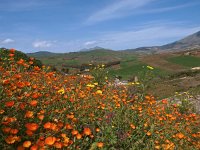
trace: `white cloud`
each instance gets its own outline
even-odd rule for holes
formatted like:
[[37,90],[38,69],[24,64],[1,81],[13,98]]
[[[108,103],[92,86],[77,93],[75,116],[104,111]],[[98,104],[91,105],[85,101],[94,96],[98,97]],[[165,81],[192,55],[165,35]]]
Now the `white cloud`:
[[146,46],[157,46],[170,43],[185,37],[196,32],[200,30],[200,26],[194,27],[183,27],[171,25],[164,25],[158,24],[160,25],[153,25],[144,27],[140,29],[135,29],[127,31],[119,31],[111,33],[105,33],[99,38],[103,39],[112,41],[113,42],[106,43],[102,43],[98,46],[106,47],[114,49],[121,49],[134,48]]
[[101,21],[109,20],[110,19],[117,18],[128,14],[126,12],[129,10],[133,10],[144,6],[155,0],[118,0],[118,1],[106,7],[99,11],[98,11],[92,15],[88,18],[87,23],[93,23]]
[[2,44],[7,44],[15,42],[13,39],[8,38],[6,39],[5,39],[1,41],[0,42]]
[[157,0],[117,0],[117,2],[113,3],[110,5],[96,12],[90,16],[89,17],[86,21],[86,24],[91,24],[95,23],[112,19],[119,18],[126,16],[135,15],[145,14],[154,13],[160,13],[175,10],[200,4],[200,2],[195,1],[191,1],[183,4],[176,5],[165,7],[159,8],[161,7],[155,8],[150,8],[152,7],[146,8],[144,7],[147,5],[151,5],[153,1],[159,1]]
[[37,41],[33,43],[33,47],[36,48],[47,48],[52,47],[55,42],[56,41]]
[[97,41],[88,41],[84,43],[85,46],[89,46],[97,44]]

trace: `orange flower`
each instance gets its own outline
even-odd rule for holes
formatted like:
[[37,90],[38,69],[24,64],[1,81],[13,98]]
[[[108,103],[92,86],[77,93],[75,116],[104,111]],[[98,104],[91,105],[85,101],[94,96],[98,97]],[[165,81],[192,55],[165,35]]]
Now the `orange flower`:
[[12,57],[15,55],[11,53],[10,52],[9,56]]
[[8,78],[7,80],[3,80],[3,85],[9,84],[10,82],[10,80]]
[[66,129],[70,129],[68,130],[72,129],[72,126],[70,124],[66,124]]
[[163,99],[162,102],[163,104],[167,104],[169,102],[165,99]]
[[0,114],[3,114],[5,112],[2,108],[0,111]]
[[84,128],[83,134],[84,133],[86,135],[91,135],[91,131],[90,128]]
[[46,123],[42,126],[46,129],[50,129],[51,127],[51,123],[49,122]]
[[96,132],[100,132],[100,129],[98,128],[96,128]]
[[19,130],[17,129],[11,129],[10,132],[10,134],[17,134]]
[[55,142],[54,146],[56,147],[54,148],[61,149],[63,145],[62,144],[61,142]]
[[16,140],[15,136],[9,135],[11,136],[8,136],[5,140],[7,144],[11,144],[15,143]]
[[5,103],[6,107],[11,107],[16,103],[14,101],[10,101]]
[[31,141],[26,141],[23,143],[23,147],[28,148],[31,146]]
[[25,115],[25,118],[33,118],[34,116],[32,115],[34,115],[33,111],[27,111]]
[[81,139],[82,137],[82,135],[81,134],[77,134],[76,137],[77,139]]
[[184,138],[184,134],[180,133],[177,133],[176,136],[177,137],[180,139]]
[[29,130],[32,131],[36,131],[38,128],[39,127],[38,124],[34,123],[28,123],[24,126]]
[[2,129],[4,133],[9,133],[11,129],[10,127],[6,127]]
[[32,136],[33,134],[34,133],[30,130],[26,130],[26,134],[29,136]]
[[13,48],[12,47],[9,51],[11,52],[9,53],[15,53],[15,49]]
[[38,117],[41,121],[42,120],[44,119],[44,115],[38,115]]
[[17,147],[17,150],[25,150],[25,148],[21,145]]
[[98,142],[97,145],[98,148],[102,148],[104,144],[103,142]]
[[19,108],[23,110],[24,109],[26,104],[24,103],[20,103]]
[[151,134],[150,130],[148,133],[147,131],[147,135],[150,136]]
[[56,139],[55,137],[50,136],[45,139],[45,144],[49,145],[53,145],[55,143]]
[[30,147],[30,150],[38,150],[38,146],[36,145],[34,145]]
[[17,62],[18,65],[21,65],[25,62],[23,61],[25,60],[21,59],[18,61]]
[[136,126],[134,124],[130,124],[130,126],[132,129],[136,129]]
[[36,100],[32,100],[29,104],[34,107],[35,106],[37,106],[38,101]]
[[72,132],[72,135],[77,135],[78,133],[78,131],[76,130],[72,130],[71,134]]

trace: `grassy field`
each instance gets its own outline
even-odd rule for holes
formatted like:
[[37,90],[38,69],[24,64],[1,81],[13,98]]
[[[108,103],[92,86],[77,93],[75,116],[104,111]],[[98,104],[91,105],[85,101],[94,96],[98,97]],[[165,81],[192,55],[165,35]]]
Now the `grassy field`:
[[[160,98],[171,96],[178,91],[185,91],[189,88],[195,89],[196,84],[193,83],[200,82],[196,75],[191,80],[190,77],[191,75],[190,70],[191,67],[199,66],[200,62],[199,63],[200,58],[195,56],[183,56],[184,52],[174,53],[170,52],[168,53],[148,55],[129,52],[114,51],[108,50],[95,50],[93,51],[77,52],[73,53],[59,54],[48,54],[47,57],[40,57],[43,55],[39,55],[38,59],[40,59],[44,64],[49,65],[55,66],[60,69],[65,65],[74,65],[81,66],[81,64],[100,63],[100,64],[115,61],[120,61],[120,64],[112,66],[107,68],[109,77],[113,78],[116,76],[121,76],[123,80],[132,80],[136,76],[140,77],[144,72],[145,66],[149,65],[155,68],[154,69],[153,72],[157,80],[151,86],[148,91],[156,96]],[[72,73],[75,73],[79,70],[68,67],[67,66]],[[183,80],[178,78],[182,77],[189,77]],[[191,81],[191,84],[187,83]]]
[[168,58],[167,60],[172,63],[178,64],[186,67],[199,67],[200,65],[200,59],[199,57],[189,56],[176,56],[174,57]]

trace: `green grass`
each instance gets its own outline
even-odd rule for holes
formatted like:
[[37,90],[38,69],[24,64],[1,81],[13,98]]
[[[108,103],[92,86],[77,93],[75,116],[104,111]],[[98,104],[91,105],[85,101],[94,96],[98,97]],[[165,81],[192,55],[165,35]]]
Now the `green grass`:
[[175,56],[177,57],[172,57],[167,59],[169,62],[181,65],[187,67],[196,67],[200,66],[200,58],[192,56]]

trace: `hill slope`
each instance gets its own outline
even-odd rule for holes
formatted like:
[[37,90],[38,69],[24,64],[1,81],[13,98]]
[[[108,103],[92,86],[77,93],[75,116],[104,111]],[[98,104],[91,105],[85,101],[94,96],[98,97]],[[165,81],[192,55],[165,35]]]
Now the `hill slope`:
[[189,49],[200,48],[200,31],[197,32],[182,39],[178,41],[168,44],[164,45],[159,47],[159,49],[164,50],[184,50]]

